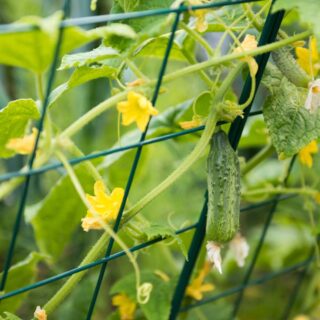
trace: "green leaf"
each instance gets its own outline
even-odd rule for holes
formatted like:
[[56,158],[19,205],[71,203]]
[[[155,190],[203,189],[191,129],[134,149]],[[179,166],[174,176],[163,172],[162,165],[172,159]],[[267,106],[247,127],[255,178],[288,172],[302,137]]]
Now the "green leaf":
[[275,147],[280,158],[284,159],[292,156],[309,143],[320,136],[320,107],[315,114],[309,112],[304,106],[307,95],[307,89],[298,88],[285,78],[283,78],[278,89],[275,89],[275,93],[268,98],[264,106],[263,111],[264,118],[271,137],[272,142]]
[[22,319],[18,317],[13,314],[8,312],[4,312],[4,316],[5,314],[4,318],[3,316],[0,316],[0,320],[22,320]]
[[7,158],[13,156],[15,152],[6,148],[6,145],[10,139],[20,137],[24,135],[29,120],[39,119],[40,115],[35,101],[31,99],[20,99],[9,102],[7,106],[0,110],[0,157]]
[[[150,299],[147,304],[139,305],[146,318],[152,320],[165,320],[169,319],[169,316],[171,304],[171,298],[175,284],[175,281],[171,281],[167,282],[163,281],[160,277],[149,271],[145,271],[141,273],[142,281],[152,283],[153,287],[151,294]],[[125,277],[121,279],[111,288],[110,293],[112,295],[119,293],[124,293],[128,295],[133,301],[136,301],[136,297],[135,278],[134,274],[130,274]]]
[[[34,230],[37,244],[42,252],[51,256],[53,260],[57,260],[65,248],[65,244],[69,242],[74,232],[77,228],[81,229],[81,218],[85,216],[86,210],[68,175],[64,175],[52,188],[49,194],[45,197],[43,201],[39,204],[26,210],[26,220],[31,222]],[[85,191],[92,194],[94,180],[87,170],[85,165],[82,164],[76,167],[75,172]]]
[[116,0],[117,2],[125,12],[133,11],[139,4],[140,0]]
[[265,123],[263,120],[262,116],[256,116],[248,119],[247,123],[244,129],[239,145],[240,148],[250,148],[261,147],[267,144],[267,140],[266,127]]
[[[164,36],[153,38],[147,40],[136,50],[135,55],[138,57],[140,57],[157,58],[162,60],[166,50],[168,43],[168,37]],[[170,61],[176,60],[179,61],[186,61],[186,58],[181,51],[181,48],[178,43],[174,42],[170,52]]]
[[[25,17],[15,23],[34,27],[31,31],[12,33],[2,33],[0,36],[0,63],[3,64],[25,68],[37,73],[41,73],[45,71],[52,61],[58,35],[59,22],[62,16],[62,12],[57,12],[51,16],[43,19],[39,17]],[[69,27],[64,30],[64,35],[61,50],[61,55],[100,37],[100,33],[93,31],[86,31],[76,27]]]
[[320,2],[316,0],[317,1],[307,0],[277,0],[274,5],[273,8],[274,11],[283,9],[288,10],[293,9],[297,9],[299,15],[302,22],[309,24],[313,28],[314,32],[318,39],[318,48],[320,48],[320,26],[319,22],[320,16]]
[[[181,127],[177,124],[180,120],[190,109],[192,105],[190,100],[189,100],[177,106],[170,107],[151,120],[149,128],[147,137],[148,139],[154,137],[178,131],[181,131]],[[115,144],[112,148],[123,146],[135,143],[140,139],[141,133],[139,130],[133,130],[122,137],[119,143]],[[104,161],[100,164],[99,169],[103,169],[108,167],[113,164],[131,150],[126,150],[126,151],[115,153],[104,157]]]
[[186,259],[188,259],[188,256],[186,248],[183,242],[180,238],[170,226],[157,224],[153,224],[143,229],[143,234],[144,232],[147,241],[153,240],[159,238],[159,237],[163,239],[166,238],[170,237],[175,239],[183,254]]
[[75,69],[68,81],[62,84],[52,91],[50,95],[50,106],[59,98],[65,93],[69,90],[73,88],[81,85],[90,81],[100,78],[107,78],[114,79],[117,75],[118,69],[114,67],[106,65],[93,65],[91,66],[83,66]]
[[[26,259],[12,266],[9,271],[8,278],[6,286],[6,292],[9,292],[19,288],[23,287],[32,283],[35,281],[37,272],[37,263],[45,257],[37,252],[32,252]],[[28,293],[23,293],[1,301],[0,306],[0,314],[5,311],[14,312],[18,309],[26,297]],[[16,319],[14,318],[6,318],[9,319]],[[0,278],[3,276],[0,274]]]
[[[124,23],[129,25],[137,32],[144,34],[152,34],[158,32],[162,25],[165,21],[167,17],[159,16],[153,16],[147,17],[142,18],[125,20]],[[129,9],[136,11],[141,11],[157,9],[165,8],[169,8],[174,1],[175,0],[150,0],[146,1],[142,1],[140,2],[132,8]],[[111,10],[112,13],[121,13],[125,12],[123,6],[117,1],[116,3],[115,1]],[[124,3],[124,2],[128,3],[133,1],[127,0],[119,0]]]
[[66,55],[62,58],[62,62],[60,68],[59,66],[59,70],[63,70],[68,69],[75,67],[79,67],[88,65],[99,62],[103,60],[118,57],[119,55],[118,51],[110,47],[101,46],[97,48],[90,51],[84,52],[68,55]]

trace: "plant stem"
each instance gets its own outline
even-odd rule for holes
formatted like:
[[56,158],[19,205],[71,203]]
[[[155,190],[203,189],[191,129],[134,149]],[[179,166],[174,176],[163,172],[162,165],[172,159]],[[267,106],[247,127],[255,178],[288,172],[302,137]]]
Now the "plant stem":
[[272,188],[265,188],[247,191],[246,191],[241,194],[245,197],[258,196],[262,195],[281,194],[292,194],[307,195],[313,197],[315,197],[318,191],[314,189],[308,188],[289,188],[279,187],[276,187]]
[[263,161],[274,153],[274,148],[272,144],[270,144],[266,146],[261,150],[253,157],[248,161],[241,171],[241,175],[244,176],[258,165]]
[[180,21],[179,26],[184,30],[197,42],[205,49],[209,57],[210,56],[214,56],[215,54],[214,50],[213,49],[210,45],[198,32],[191,28],[185,23],[182,21]]
[[[259,55],[274,50],[287,45],[291,43],[305,38],[311,35],[311,31],[306,31],[286,39],[266,45],[257,48],[249,51],[232,53],[222,57],[215,57],[208,60],[185,68],[180,70],[177,70],[163,77],[163,83],[169,82],[181,77],[185,77],[185,76],[213,66],[225,63],[245,57]],[[124,91],[99,104],[77,120],[60,134],[60,137],[70,137],[75,134],[91,121],[104,112],[115,105],[117,103],[126,98],[127,92]],[[145,86],[141,86],[141,88],[154,86],[157,80],[150,80]]]
[[108,109],[112,107],[117,103],[121,101],[126,99],[127,93],[128,92],[124,91],[115,95],[107,100],[102,102],[93,108],[77,120],[71,125],[62,132],[57,139],[61,138],[70,137],[72,136],[94,119],[99,115],[104,112]]
[[187,171],[203,154],[212,136],[216,127],[216,124],[220,117],[221,109],[221,101],[242,68],[243,64],[239,64],[237,67],[232,70],[224,81],[222,85],[218,90],[212,104],[211,110],[208,117],[207,121],[206,126],[202,134],[200,139],[193,150],[184,160],[177,169],[172,172],[169,176],[143,198],[139,201],[131,208],[125,212],[124,223],[133,217],[145,206],[171,185]]
[[[179,178],[201,155],[202,153],[197,154],[198,151],[203,151],[207,145],[215,128],[218,117],[219,110],[218,105],[232,83],[240,71],[242,64],[239,64],[239,66],[233,70],[229,74],[218,91],[214,100],[217,105],[212,107],[206,127],[192,154],[193,154],[193,158],[187,157],[189,163],[186,168],[186,160],[182,164],[183,168],[180,174],[176,174],[178,169],[174,171],[175,175],[170,175],[165,181],[166,185],[169,177],[170,181],[169,185],[173,183],[175,179]],[[65,299],[70,293],[74,287],[82,278],[87,271],[82,272],[73,274],[48,302],[44,305],[44,309],[49,313],[52,313]],[[81,263],[80,266],[87,264],[97,259],[104,249],[106,244],[109,239],[109,235],[105,232],[95,244]],[[131,210],[131,215],[127,214],[125,221],[126,223],[137,213]],[[155,196],[160,194],[163,190],[163,183],[160,191],[157,187]],[[152,200],[149,193],[148,202]],[[66,165],[70,165],[67,162]],[[191,158],[192,164],[190,161]]]

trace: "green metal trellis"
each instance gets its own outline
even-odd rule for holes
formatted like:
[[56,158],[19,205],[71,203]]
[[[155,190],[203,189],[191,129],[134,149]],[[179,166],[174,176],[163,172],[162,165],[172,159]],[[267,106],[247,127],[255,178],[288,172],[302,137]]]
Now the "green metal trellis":
[[[279,271],[268,274],[258,279],[250,280],[253,271],[274,213],[279,202],[294,197],[292,196],[278,196],[271,200],[241,208],[241,212],[246,212],[261,207],[272,206],[268,214],[258,243],[241,285],[230,289],[191,305],[180,307],[203,241],[205,228],[207,195],[205,195],[204,205],[197,223],[176,231],[177,235],[191,230],[195,230],[189,250],[189,260],[185,262],[173,297],[170,320],[176,319],[179,313],[220,299],[230,295],[238,293],[230,319],[236,318],[243,299],[244,291],[247,287],[264,283],[272,279],[297,270],[303,270],[298,276],[294,289],[289,297],[281,318],[287,320],[308,267],[314,259],[314,253],[312,249],[306,260]],[[156,104],[162,80],[164,75],[180,17],[182,13],[187,11],[191,8],[182,4],[177,8],[154,10],[70,19],[66,19],[69,13],[70,0],[65,0],[63,11],[65,17],[61,22],[53,62],[51,67],[40,119],[38,126],[38,132],[34,149],[28,161],[27,170],[7,173],[0,176],[0,182],[21,176],[25,177],[19,208],[17,213],[10,244],[3,270],[3,275],[0,285],[0,291],[4,291],[13,257],[15,247],[28,194],[31,177],[63,166],[60,162],[33,169],[33,165],[40,135],[42,130],[48,104],[57,66],[64,28],[70,26],[79,25],[87,25],[159,15],[175,14],[175,18],[152,99],[152,105]],[[117,232],[119,228],[124,209],[139,162],[143,146],[159,142],[203,130],[204,126],[146,140],[148,126],[142,134],[139,142],[121,147],[102,151],[90,155],[69,160],[70,164],[74,165],[80,162],[131,149],[136,149],[136,153],[128,179],[124,197],[117,219],[114,226],[114,231]],[[79,272],[100,266],[100,272],[88,311],[87,320],[91,319],[108,262],[125,255],[124,250],[111,255],[114,240],[110,239],[104,258],[83,266],[74,268],[54,276],[24,287],[0,295],[0,302],[9,298],[70,276]],[[281,24],[284,11],[269,13],[262,31],[259,46],[274,42]],[[247,118],[261,113],[261,111],[250,112],[251,104],[245,111],[244,119],[237,118],[231,126],[229,133],[229,140],[234,149],[237,149]],[[190,7],[195,10],[259,1],[257,0],[229,0]],[[266,53],[256,58],[259,68],[256,76],[257,90],[270,54]],[[32,30],[28,25],[0,25],[0,33],[21,32]],[[251,86],[251,78],[247,77],[239,102],[240,104],[246,101],[249,95]],[[129,250],[133,252],[145,248],[163,240],[161,237],[135,246]],[[291,170],[289,170],[285,183],[286,184]],[[291,168],[295,160],[293,157]]]

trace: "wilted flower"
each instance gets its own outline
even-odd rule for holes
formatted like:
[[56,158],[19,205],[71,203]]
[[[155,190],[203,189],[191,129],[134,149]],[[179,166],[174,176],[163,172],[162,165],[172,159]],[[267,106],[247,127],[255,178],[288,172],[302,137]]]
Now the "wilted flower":
[[130,299],[127,295],[122,293],[123,294],[118,294],[113,297],[112,299],[112,303],[113,305],[118,307],[119,308],[120,318],[122,320],[133,320],[136,309],[136,303]]
[[250,247],[249,246],[245,238],[239,233],[232,239],[232,240],[229,245],[230,245],[231,252],[232,251],[238,266],[241,267],[243,267],[244,266],[246,257],[248,256]]
[[221,249],[221,246],[218,244],[212,241],[208,241],[206,247],[208,260],[216,267],[220,274],[222,274],[222,261],[220,253]]
[[305,108],[312,113],[315,113],[318,109],[320,105],[320,79],[316,79],[318,80],[312,81],[309,84],[309,89],[306,101],[305,102]]
[[198,115],[194,115],[191,121],[189,121],[179,122],[180,127],[184,129],[189,129],[194,128],[200,126],[203,122],[203,118]]
[[[240,46],[235,49],[234,52],[237,53],[249,51],[256,49],[258,44],[255,36],[253,35],[248,34],[243,41]],[[255,76],[258,70],[258,65],[253,57],[249,56],[239,59],[242,61],[247,62],[250,70],[250,72],[251,78]]]
[[39,306],[37,306],[35,311],[34,314],[35,319],[40,320],[47,320],[47,316],[46,311]]
[[204,291],[205,292],[209,292],[215,289],[214,284],[204,283],[204,280],[206,276],[210,271],[211,267],[211,263],[209,261],[205,261],[203,268],[200,271],[198,275],[188,286],[186,290],[186,295],[193,298],[198,301],[202,300]]

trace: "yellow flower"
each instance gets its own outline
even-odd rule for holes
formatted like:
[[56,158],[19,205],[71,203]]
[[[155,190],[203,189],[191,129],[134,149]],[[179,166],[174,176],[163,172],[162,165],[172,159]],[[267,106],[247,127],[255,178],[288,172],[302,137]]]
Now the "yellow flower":
[[127,97],[127,101],[123,101],[118,103],[117,108],[120,113],[122,113],[122,124],[126,126],[132,124],[130,123],[136,122],[138,127],[141,131],[144,131],[151,115],[157,115],[158,111],[153,107],[151,102],[144,96],[140,94],[130,90]]
[[309,317],[305,315],[300,315],[296,316],[292,319],[295,320],[310,320],[310,317]]
[[108,223],[116,219],[123,199],[124,194],[124,190],[121,188],[115,188],[112,192],[110,196],[106,194],[105,189],[104,183],[101,181],[97,181],[94,185],[94,196],[88,195],[87,193],[86,197],[88,201],[92,207],[92,209],[88,210],[86,217],[82,219],[82,227],[86,232],[92,229],[97,229],[95,230],[103,229],[103,223]]
[[[206,20],[206,14],[210,11],[207,9],[199,9],[197,10],[191,10],[190,13],[192,15],[196,18],[196,26],[195,26],[197,31],[203,33],[201,32],[205,32],[208,28],[208,24]],[[189,0],[189,4],[192,6],[200,5],[205,3],[210,2],[207,0]]]
[[[258,44],[256,39],[254,35],[247,34],[240,46],[235,49],[234,52],[237,53],[248,51],[250,51],[256,49]],[[246,62],[247,62],[250,70],[250,74],[252,78],[253,77],[255,76],[258,70],[258,65],[253,57],[247,56],[249,57],[244,57],[239,60]]]
[[315,200],[319,205],[320,203],[320,192],[317,192],[315,196]]
[[203,267],[200,271],[198,275],[191,283],[187,288],[186,291],[186,295],[193,298],[194,299],[199,301],[202,300],[204,291],[205,292],[209,292],[215,289],[214,285],[207,283],[203,283],[206,276],[210,271],[212,266],[210,262],[206,261]]
[[313,140],[307,145],[299,151],[299,159],[300,163],[310,168],[312,167],[313,163],[313,161],[312,154],[316,154],[318,151],[318,146],[316,140]]
[[122,320],[133,320],[136,308],[136,303],[129,298],[126,294],[116,294],[112,299],[112,303],[113,305],[118,307],[119,308],[120,318]]
[[298,63],[301,67],[303,69],[310,75],[314,77],[316,77],[320,69],[319,53],[317,47],[317,41],[315,37],[312,37],[309,43],[309,48],[307,49],[308,48],[299,47],[295,48],[295,51],[298,59],[297,60]]
[[203,122],[202,118],[200,116],[196,115],[194,115],[191,121],[189,121],[179,122],[180,127],[184,129],[191,129],[200,126]]
[[6,145],[6,148],[14,151],[17,153],[24,155],[31,154],[33,150],[36,138],[38,131],[36,128],[32,128],[32,133],[21,138],[14,138],[10,139]]
[[35,319],[40,320],[47,320],[47,316],[46,311],[39,306],[38,305],[34,313],[34,315]]

